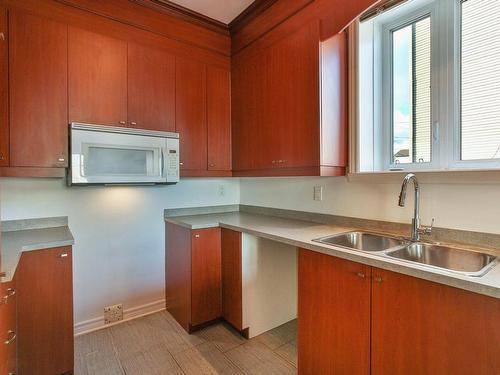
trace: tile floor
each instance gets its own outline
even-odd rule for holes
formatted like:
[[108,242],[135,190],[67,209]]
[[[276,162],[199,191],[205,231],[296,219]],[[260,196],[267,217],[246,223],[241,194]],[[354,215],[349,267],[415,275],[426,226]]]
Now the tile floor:
[[75,375],[150,375],[178,374],[182,375],[193,374],[199,375],[208,374],[235,374],[266,375],[297,374],[296,336],[297,330],[296,320],[292,321],[254,338],[250,340],[246,340],[228,326],[222,323],[214,325],[190,335],[185,332],[167,312],[161,312],[75,338]]

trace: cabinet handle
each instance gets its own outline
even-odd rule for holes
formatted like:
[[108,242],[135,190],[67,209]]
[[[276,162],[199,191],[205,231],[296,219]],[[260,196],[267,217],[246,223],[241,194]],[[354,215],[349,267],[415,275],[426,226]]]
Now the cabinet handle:
[[215,167],[215,164],[211,163],[210,162],[209,167]]
[[130,123],[132,126],[136,126],[138,124],[136,122],[132,122]]
[[381,283],[383,280],[383,278],[379,276],[375,276],[374,279],[375,282]]
[[179,165],[182,166],[185,164],[183,162],[179,162]]
[[58,157],[58,162],[64,162],[65,160],[65,158],[64,157],[60,157],[59,159]]
[[16,294],[16,290],[13,288],[8,288],[6,291],[6,295],[2,297],[2,302],[3,304],[7,304],[9,298],[14,296]]
[[68,254],[67,253],[63,253],[59,255],[60,258],[64,258],[68,257]]
[[366,277],[365,273],[361,272],[357,272],[356,275],[359,277],[364,279]]
[[4,156],[0,154],[0,161],[3,161],[4,160]]
[[17,336],[15,332],[11,330],[9,330],[7,334],[7,340],[4,341],[4,344],[7,345],[11,344],[16,338],[16,336]]
[[127,123],[124,121],[119,121],[120,126],[121,125],[125,125]]
[[196,238],[200,238],[200,235],[199,234],[195,234],[194,237]]
[[276,160],[272,160],[272,164],[276,164]]
[[5,41],[5,34],[2,32],[0,32],[0,41]]

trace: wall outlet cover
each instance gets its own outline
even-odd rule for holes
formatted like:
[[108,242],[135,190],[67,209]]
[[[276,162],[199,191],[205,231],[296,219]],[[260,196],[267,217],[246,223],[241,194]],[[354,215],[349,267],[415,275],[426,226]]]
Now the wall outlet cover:
[[104,324],[108,324],[123,320],[123,308],[122,304],[115,304],[117,305],[108,306],[104,308]]
[[314,186],[314,190],[313,199],[316,201],[322,201],[323,187],[321,186]]

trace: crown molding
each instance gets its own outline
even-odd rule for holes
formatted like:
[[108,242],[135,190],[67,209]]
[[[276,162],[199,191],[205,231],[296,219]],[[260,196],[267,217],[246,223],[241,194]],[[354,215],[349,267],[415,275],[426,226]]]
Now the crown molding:
[[229,30],[228,25],[224,23],[187,8],[167,0],[128,0],[130,1],[157,11],[163,13],[176,17],[196,25],[202,26],[225,35],[229,35]]
[[239,31],[240,29],[267,10],[271,6],[279,0],[256,0],[251,4],[232,21],[228,25],[231,35]]

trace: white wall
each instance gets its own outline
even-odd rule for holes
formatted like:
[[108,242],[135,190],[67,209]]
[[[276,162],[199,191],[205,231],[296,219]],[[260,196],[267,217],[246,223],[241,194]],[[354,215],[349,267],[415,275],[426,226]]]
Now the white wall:
[[[364,181],[348,182],[346,178],[338,177],[336,178],[288,178],[254,179],[241,178],[240,183],[240,194],[241,204],[266,206],[271,207],[381,220],[410,223],[413,212],[413,188],[409,186],[406,207],[401,209],[397,204],[401,183],[372,183],[367,177]],[[435,225],[441,227],[493,233],[500,233],[500,184],[429,183],[421,184],[421,208],[422,224],[429,225],[433,216],[435,218]],[[323,201],[313,201],[313,189],[314,185],[323,186]]]
[[68,216],[71,230],[75,238],[74,255],[74,289],[75,323],[81,322],[102,316],[104,306],[120,303],[127,309],[160,300],[164,298],[164,232],[163,209],[168,208],[231,204],[239,204],[239,179],[187,179],[176,185],[152,187],[66,187],[61,179],[0,179],[0,200],[2,220],[57,216]]
[[[411,189],[406,208],[397,207],[400,183],[349,182],[344,178],[285,178],[245,179],[187,179],[175,186],[149,187],[91,187],[67,188],[62,180],[40,179],[0,179],[1,220],[68,215],[70,227],[75,237],[74,260],[75,323],[102,316],[102,307],[123,302],[125,309],[153,302],[164,298],[164,232],[163,209],[169,208],[230,204],[246,204],[401,222],[410,222],[413,204]],[[432,217],[436,217],[436,226],[495,233],[500,233],[500,184],[422,184],[422,220],[427,225]],[[313,201],[313,189],[315,185],[324,186],[322,202]],[[225,195],[219,194],[221,185]]]

